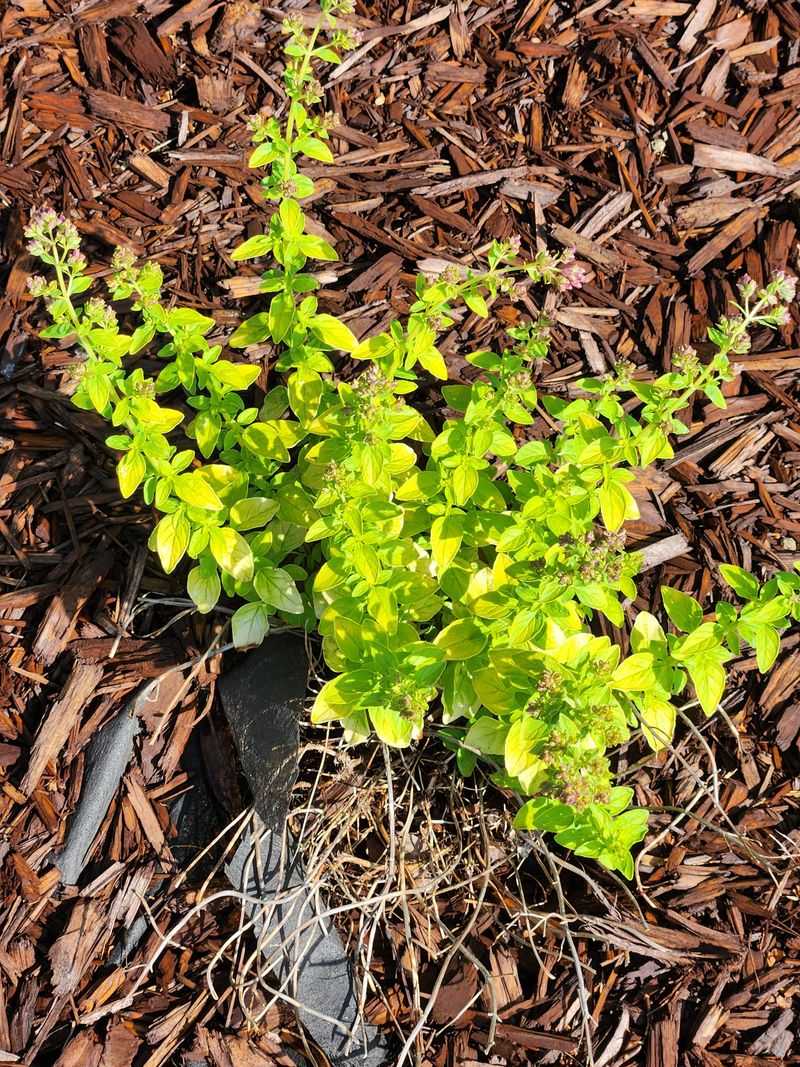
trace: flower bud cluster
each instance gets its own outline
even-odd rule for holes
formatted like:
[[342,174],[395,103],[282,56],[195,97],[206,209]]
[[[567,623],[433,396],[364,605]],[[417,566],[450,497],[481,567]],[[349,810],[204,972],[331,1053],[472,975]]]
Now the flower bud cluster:
[[614,531],[599,528],[589,530],[581,541],[569,535],[563,535],[559,542],[565,550],[565,557],[560,566],[562,578],[567,577],[569,585],[576,577],[583,583],[616,583],[624,575],[626,559],[624,530]]
[[697,351],[692,346],[684,345],[677,349],[673,355],[672,362],[674,368],[678,371],[690,378],[694,379],[701,371],[701,365],[697,355]]
[[586,270],[575,257],[575,248],[568,248],[560,253],[554,253],[546,249],[539,250],[533,260],[525,264],[525,268],[530,278],[535,281],[540,281],[561,291],[567,291],[580,288],[588,282],[589,276]]
[[57,213],[51,208],[43,208],[33,213],[23,234],[29,239],[28,248],[31,254],[40,258],[47,263],[54,263],[56,259],[62,260],[68,252],[79,251],[80,239],[76,226],[62,214]]
[[85,304],[83,308],[85,322],[99,328],[117,330],[118,324],[116,313],[106,302],[99,298],[90,298]]
[[529,363],[546,357],[552,324],[552,320],[544,314],[540,314],[535,320],[507,329],[507,335],[517,342],[513,347],[513,352]]

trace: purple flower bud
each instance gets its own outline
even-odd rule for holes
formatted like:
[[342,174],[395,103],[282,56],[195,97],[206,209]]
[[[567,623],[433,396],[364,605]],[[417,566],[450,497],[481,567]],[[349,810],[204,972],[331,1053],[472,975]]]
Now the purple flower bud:
[[749,274],[744,274],[737,284],[738,291],[742,299],[749,299],[754,295],[757,289],[757,284],[751,277]]
[[561,288],[567,291],[580,288],[588,282],[589,276],[579,262],[574,260],[570,260],[562,264],[560,269],[561,277]]
[[26,284],[30,294],[34,297],[41,297],[44,293],[47,287],[47,281],[43,276],[37,275],[28,277]]

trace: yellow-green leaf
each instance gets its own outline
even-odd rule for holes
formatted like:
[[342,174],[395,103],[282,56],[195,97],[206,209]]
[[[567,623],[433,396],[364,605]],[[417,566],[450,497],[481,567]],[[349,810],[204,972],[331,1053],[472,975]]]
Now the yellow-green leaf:
[[649,653],[636,653],[621,662],[612,675],[612,687],[621,691],[641,691],[651,688],[655,682],[655,676],[653,670],[653,656]]
[[135,491],[145,477],[146,469],[146,463],[142,455],[137,451],[132,449],[123,455],[117,466],[117,474],[121,492],[124,498],[130,497]]
[[451,623],[438,633],[434,640],[434,644],[441,649],[449,660],[465,660],[479,654],[486,646],[487,638],[482,629],[470,618],[463,618]]
[[449,514],[436,518],[431,527],[431,541],[433,558],[440,574],[450,565],[457,554],[462,543],[464,523],[464,515],[459,512],[453,512]]
[[400,748],[407,747],[411,741],[413,730],[413,724],[410,720],[405,718],[392,708],[381,706],[369,708],[369,716],[373,726],[380,740],[391,747]]
[[269,630],[269,611],[263,603],[247,603],[238,608],[231,619],[233,640],[237,648],[246,648],[260,645]]
[[200,613],[205,614],[211,611],[218,601],[221,591],[221,583],[216,569],[210,571],[198,565],[190,571],[187,580],[187,591]]
[[641,723],[644,736],[653,751],[658,751],[670,742],[673,736],[676,722],[676,710],[670,701],[656,695],[648,694],[642,702],[641,711]]
[[153,538],[158,555],[164,571],[168,574],[174,570],[186,552],[191,532],[190,524],[181,511],[170,514],[164,515],[153,531]]
[[310,321],[311,328],[315,335],[325,344],[336,349],[352,352],[358,347],[358,340],[349,328],[337,318],[329,314],[318,314]]
[[242,531],[263,527],[277,512],[279,506],[277,501],[271,498],[261,497],[250,497],[236,502],[231,506],[229,515],[231,525],[236,529]]
[[221,568],[238,581],[247,582],[252,581],[254,570],[254,561],[252,552],[248,543],[241,534],[229,527],[221,527],[211,531],[209,543],[212,555]]
[[231,259],[237,262],[259,257],[267,254],[272,249],[272,238],[265,234],[257,234],[246,240],[231,253]]
[[192,506],[211,511],[222,509],[222,502],[214,490],[203,477],[199,470],[194,472],[178,475],[174,480],[173,486],[176,494],[180,499]]

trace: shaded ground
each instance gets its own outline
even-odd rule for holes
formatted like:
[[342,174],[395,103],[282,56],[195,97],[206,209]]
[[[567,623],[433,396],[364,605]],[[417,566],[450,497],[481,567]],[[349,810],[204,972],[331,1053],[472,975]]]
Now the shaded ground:
[[[258,278],[230,262],[229,250],[265,220],[256,178],[244,167],[247,114],[280,105],[276,10],[256,4],[117,0],[76,4],[13,0],[0,21],[0,200],[4,227],[0,342],[0,1062],[116,1067],[191,1062],[248,1067],[282,1062],[284,1043],[297,1043],[289,1012],[272,1008],[260,1035],[243,1036],[240,1015],[210,998],[203,969],[236,919],[229,904],[197,914],[130,1004],[126,996],[159,941],[151,932],[126,961],[110,962],[121,932],[143,913],[142,894],[181,869],[181,852],[171,852],[168,804],[194,780],[183,753],[192,734],[221,815],[241,811],[231,750],[214,696],[219,657],[188,670],[185,689],[155,711],[78,887],[64,890],[50,861],[81,791],[88,742],[142,681],[208,650],[219,623],[182,614],[180,582],[165,579],[143,546],[152,518],[138,503],[120,501],[100,422],[71,408],[61,393],[68,353],[36,339],[37,312],[23,290],[30,268],[21,232],[31,206],[47,200],[77,221],[101,276],[117,242],[161,262],[177,299],[213,314],[222,337],[254,301]],[[470,261],[495,236],[575,246],[593,280],[554,309],[555,344],[539,378],[542,390],[560,391],[589,369],[600,373],[622,356],[659,371],[679,343],[703,344],[707,323],[725,311],[737,275],[797,267],[800,172],[800,9],[795,2],[626,0],[430,5],[411,1],[358,5],[363,45],[328,82],[338,162],[323,173],[312,218],[340,251],[321,297],[360,333],[376,329],[410,303],[414,271],[444,257]],[[726,717],[682,732],[676,752],[652,758],[634,746],[620,754],[620,770],[656,814],[649,851],[641,860],[641,915],[619,884],[587,867],[592,884],[561,867],[567,905],[560,905],[548,856],[515,854],[503,800],[492,794],[482,817],[470,787],[450,801],[439,749],[424,746],[395,777],[416,784],[398,799],[398,826],[413,798],[441,822],[442,864],[462,830],[469,846],[458,861],[470,886],[403,909],[390,907],[373,955],[372,1017],[407,1034],[414,1025],[415,968],[423,1005],[449,949],[482,904],[443,982],[426,1039],[480,994],[425,1056],[435,1065],[589,1063],[583,1032],[592,1030],[597,1065],[769,1067],[800,1061],[800,941],[796,876],[800,637],[790,635],[768,683],[743,659]],[[779,334],[758,333],[722,412],[699,402],[685,415],[693,430],[666,468],[636,483],[643,518],[630,526],[633,544],[669,542],[637,606],[651,606],[664,578],[705,598],[715,593],[718,562],[742,563],[762,575],[798,560],[800,459],[799,332],[796,320]],[[379,753],[366,750],[321,768],[316,797],[321,829],[343,825],[342,848],[327,869],[334,901],[358,893],[385,861],[385,770]],[[491,328],[469,316],[445,345],[454,376],[467,366],[457,353],[463,336],[488,342]],[[163,931],[190,906],[196,890],[184,883],[163,896],[157,924]],[[320,765],[314,747],[305,755],[298,805]],[[266,384],[271,354],[268,345],[248,355],[263,362]],[[495,1010],[496,1038],[491,1060],[484,1047]],[[500,309],[506,325],[525,311]],[[413,888],[414,856],[402,870]]]

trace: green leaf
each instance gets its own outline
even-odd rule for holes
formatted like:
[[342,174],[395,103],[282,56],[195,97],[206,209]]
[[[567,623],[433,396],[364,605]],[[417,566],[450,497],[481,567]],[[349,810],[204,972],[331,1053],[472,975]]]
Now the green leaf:
[[104,440],[107,447],[118,451],[126,451],[132,447],[133,443],[133,438],[127,434],[112,434]]
[[247,260],[263,256],[269,253],[272,248],[272,238],[265,234],[259,234],[253,236],[246,240],[233,251],[231,255],[231,259],[236,262]]
[[216,493],[204,478],[200,470],[189,473],[177,475],[173,483],[174,491],[179,498],[192,506],[211,511],[219,510],[223,507],[222,502]]
[[479,479],[477,471],[469,463],[461,462],[454,469],[452,475],[453,502],[459,506],[465,506],[478,488]]
[[481,294],[476,292],[472,293],[465,293],[463,297],[464,301],[468,308],[481,318],[488,318],[488,307],[485,300]]
[[85,386],[91,402],[95,410],[101,414],[104,412],[109,402],[111,395],[110,381],[107,377],[94,373],[86,375],[84,379]]
[[690,632],[699,626],[702,622],[703,613],[700,604],[692,597],[682,591],[662,586],[661,591],[662,601],[669,617],[676,627],[684,632]]
[[175,409],[163,408],[155,401],[147,397],[133,397],[130,401],[130,411],[142,425],[149,430],[164,434],[168,433],[178,425],[184,418],[183,413]]
[[266,142],[257,146],[250,155],[248,162],[249,168],[257,168],[268,164],[274,161],[277,155],[277,148],[270,142]]
[[131,336],[118,333],[116,329],[108,328],[97,328],[89,331],[89,339],[100,356],[112,362],[117,363],[130,351]]
[[755,640],[755,649],[758,668],[761,673],[766,673],[775,662],[780,652],[781,644],[780,635],[774,627],[766,624],[760,624],[753,627]]
[[445,362],[439,350],[432,345],[426,348],[422,348],[416,355],[417,360],[422,367],[430,374],[434,377],[440,380],[448,380],[449,374]]
[[221,527],[212,530],[210,534],[210,550],[215,560],[224,571],[238,581],[247,582],[253,580],[254,568],[254,561],[252,551],[248,543],[241,534],[229,527]]
[[155,325],[148,323],[144,323],[135,329],[130,339],[129,352],[132,355],[137,353],[149,344],[155,334]]
[[488,639],[482,629],[470,618],[463,618],[451,623],[438,633],[434,640],[434,645],[442,650],[448,660],[465,660],[477,655],[485,648]]
[[208,333],[215,326],[215,320],[211,317],[204,315],[193,308],[180,307],[172,309],[167,312],[167,321],[170,329],[174,331],[179,330],[185,330],[194,333],[198,332],[202,334]]
[[383,632],[393,634],[398,630],[398,605],[397,598],[394,592],[385,586],[375,586],[370,591],[367,601],[367,610]]
[[644,652],[632,655],[622,661],[612,674],[612,688],[626,692],[647,690],[655,684],[655,676],[653,670],[653,654]]
[[312,159],[326,163],[334,163],[334,157],[329,147],[323,141],[311,136],[305,135],[298,138],[294,141],[293,148],[297,151]]
[[465,357],[468,362],[485,370],[495,370],[500,368],[503,362],[500,356],[491,351],[485,350],[482,350],[469,354]]
[[246,648],[260,645],[269,631],[269,611],[263,603],[247,603],[238,608],[231,618],[233,640],[237,648]]
[[353,541],[350,547],[351,562],[356,570],[371,586],[377,583],[381,573],[381,566],[375,550],[369,545],[363,542]]
[[295,372],[288,378],[288,395],[291,408],[295,415],[304,423],[310,422],[318,412],[324,389],[322,378],[317,372],[302,369]]
[[262,497],[250,497],[236,502],[230,507],[229,518],[230,523],[236,530],[244,531],[263,527],[277,513],[279,505],[276,499]]
[[723,409],[727,407],[727,403],[721,390],[715,382],[709,381],[704,385],[703,390],[707,398],[717,407]]
[[340,55],[331,47],[323,45],[315,49],[314,56],[332,64],[338,65],[341,61]]
[[716,711],[723,697],[726,683],[726,673],[723,664],[730,655],[722,649],[705,652],[690,660],[685,664],[695,689],[700,704],[705,714],[709,716]]
[[274,567],[261,567],[255,575],[254,584],[256,592],[262,601],[282,611],[292,614],[301,614],[303,610],[303,603],[299,592],[293,580],[285,569]]
[[790,601],[785,595],[768,596],[757,602],[752,602],[745,606],[742,612],[741,618],[743,622],[759,624],[767,623],[767,624],[784,622],[790,608]]
[[138,451],[132,449],[123,455],[117,466],[117,474],[121,492],[124,498],[130,497],[142,482],[146,473],[146,462],[144,458]]
[[623,812],[632,803],[635,794],[633,788],[625,786],[615,786],[610,791],[608,800],[604,805],[609,814],[613,815],[617,815]]
[[672,658],[679,662],[685,661],[695,656],[715,649],[720,647],[722,638],[721,631],[715,623],[707,622],[700,625],[688,635],[675,641],[672,650]]
[[548,728],[544,723],[525,713],[520,719],[513,723],[507,735],[504,750],[504,758],[506,771],[513,777],[517,777],[521,774],[537,759],[533,754],[533,747],[547,736]]
[[304,436],[305,432],[299,423],[288,420],[275,419],[251,424],[242,434],[242,441],[246,448],[262,459],[286,461],[289,457],[289,448],[294,447]]
[[243,348],[264,342],[270,335],[269,314],[261,312],[247,319],[240,324],[228,341],[229,346],[233,348]]
[[279,208],[279,216],[284,229],[284,233],[290,237],[297,237],[303,232],[305,221],[304,215],[298,203],[292,199],[289,198],[281,200]]
[[627,518],[638,518],[638,508],[633,497],[628,490],[617,481],[609,481],[599,489],[599,498],[602,518],[605,526],[612,531],[619,529]]
[[153,532],[153,539],[162,567],[167,574],[171,573],[177,566],[187,549],[191,532],[191,527],[183,512],[179,510],[171,514],[164,515],[156,526]]
[[506,737],[509,729],[508,724],[489,716],[480,716],[470,727],[464,740],[464,744],[468,747],[476,750],[485,755],[504,755]]
[[195,418],[192,429],[202,456],[207,459],[212,455],[217,443],[221,427],[221,419],[218,414],[207,411],[200,411]]
[[65,320],[60,322],[54,323],[40,331],[39,336],[45,339],[59,339],[74,333],[75,328],[70,321]]
[[503,401],[502,408],[503,413],[509,421],[522,425],[529,425],[533,423],[534,419],[530,411],[523,406],[520,402],[512,399],[507,399]]
[[324,684],[316,698],[311,711],[311,721],[315,724],[321,724],[348,716],[354,711],[364,707],[374,688],[374,677],[371,671],[360,669],[343,673]]
[[478,761],[478,755],[463,748],[459,748],[456,754],[456,763],[459,773],[464,777],[470,777],[474,771]]
[[431,525],[431,542],[433,558],[440,575],[451,564],[458,552],[462,542],[464,526],[464,515],[459,512],[452,512],[446,515],[436,518]]
[[221,584],[216,568],[210,570],[202,566],[197,566],[190,571],[187,580],[187,590],[190,597],[194,602],[199,612],[205,614],[211,611],[218,602],[221,592]]
[[209,369],[212,376],[222,383],[237,391],[245,390],[256,381],[261,371],[261,367],[255,364],[237,363],[222,359],[212,364]]
[[640,711],[641,715],[641,723],[644,736],[653,751],[658,751],[671,741],[674,734],[676,719],[676,710],[671,702],[655,694],[647,694],[643,699]]
[[476,672],[473,682],[476,694],[483,705],[488,709],[498,715],[506,714],[514,710],[518,705],[518,697],[505,681],[494,668],[488,668]]
[[647,809],[637,808],[625,812],[614,819],[613,824],[614,835],[622,847],[629,848],[643,839],[646,834],[649,815]]
[[92,286],[94,279],[90,276],[81,276],[75,275],[71,280],[69,284],[69,291],[71,295],[79,294],[85,292]]
[[672,451],[667,436],[660,428],[654,425],[649,425],[636,437],[635,442],[639,450],[639,465],[646,468],[658,458],[663,458],[665,450]]
[[723,564],[718,568],[725,583],[743,599],[752,600],[758,598],[759,588],[759,583],[753,575],[738,566]]
[[268,318],[271,337],[274,342],[279,343],[285,338],[291,327],[295,313],[295,304],[293,295],[289,293],[281,293],[274,297],[270,304]]
[[387,356],[394,350],[395,344],[390,335],[384,333],[373,336],[359,343],[352,353],[353,358],[374,360]]
[[551,448],[548,442],[544,441],[528,441],[517,452],[515,458],[515,465],[522,467],[531,467],[548,461],[551,455]]
[[339,258],[335,250],[330,243],[318,236],[314,235],[303,235],[298,241],[298,249],[307,257],[323,261],[335,261]]
[[535,798],[525,803],[514,818],[514,827],[518,829],[557,832],[567,830],[575,823],[575,809],[569,805],[557,802],[547,798]]
[[369,708],[369,717],[379,739],[391,747],[401,748],[407,747],[411,740],[413,729],[413,724],[410,720],[403,717],[394,709],[383,706]]
[[406,646],[404,650],[405,666],[411,670],[415,683],[421,687],[427,687],[435,684],[446,667],[446,661],[443,652],[433,644],[423,641],[417,641]]
[[312,318],[310,324],[313,333],[325,344],[332,348],[352,352],[358,347],[358,340],[349,328],[337,318],[329,314],[319,314]]
[[638,613],[630,634],[631,646],[634,652],[650,651],[666,648],[666,636],[663,629],[657,619],[649,612],[643,611]]
[[616,596],[607,588],[596,583],[578,587],[577,592],[578,598],[581,603],[600,611],[616,626],[621,627],[624,620],[623,609]]

